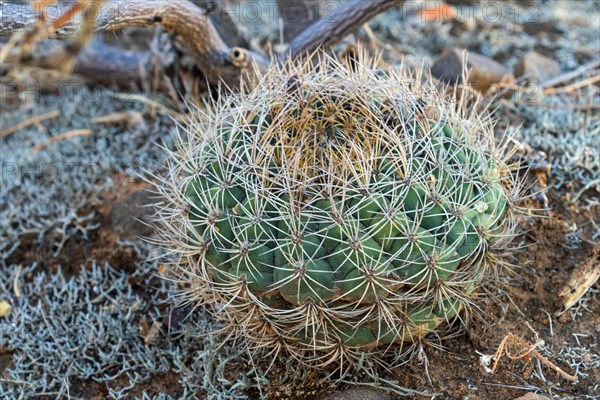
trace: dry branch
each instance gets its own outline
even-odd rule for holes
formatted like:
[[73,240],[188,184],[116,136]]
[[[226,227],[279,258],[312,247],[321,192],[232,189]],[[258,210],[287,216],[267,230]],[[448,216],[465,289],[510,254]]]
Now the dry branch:
[[[238,87],[242,78],[253,79],[255,72],[254,64],[260,69],[267,65],[267,61],[261,56],[251,51],[235,47],[231,48],[225,43],[203,10],[187,0],[168,1],[164,0],[112,0],[107,2],[97,18],[96,31],[114,31],[134,26],[145,27],[160,25],[167,31],[180,35],[189,47],[201,71],[211,83],[217,84],[223,81],[232,88]],[[6,35],[31,26],[36,23],[36,12],[27,7],[0,3],[2,18],[0,25],[0,35]],[[77,21],[72,20],[62,26],[54,35],[61,37],[73,35],[78,25]]]
[[101,39],[95,39],[82,52],[77,58],[74,70],[81,75],[99,82],[110,84],[115,83],[120,86],[129,86],[136,85],[141,86],[143,80],[147,78],[152,58],[149,52],[128,50],[106,44]]
[[210,20],[225,43],[231,47],[249,47],[249,43],[243,35],[232,17],[223,6],[226,4],[223,0],[219,1],[211,0],[192,0],[193,3],[204,10],[204,12],[208,15]]
[[[115,31],[130,27],[148,27],[159,25],[168,32],[177,34],[187,46],[198,67],[210,83],[217,84],[223,82],[232,89],[237,89],[242,81],[250,81],[254,79],[257,72],[265,71],[269,61],[259,54],[241,47],[232,47],[227,43],[245,43],[231,17],[214,2],[206,0],[177,0],[173,1],[161,0],[108,0],[95,20],[96,31]],[[294,58],[338,42],[378,14],[403,4],[405,0],[349,0],[323,19],[307,27],[291,41],[286,55]],[[38,18],[36,11],[27,6],[0,3],[0,36],[12,34],[35,25]],[[300,12],[308,19],[296,21],[289,20],[285,31],[290,37],[310,22],[314,14],[315,3],[309,8],[310,0],[279,0],[279,5],[292,4],[304,7]],[[59,24],[52,33],[53,37],[62,38],[71,37],[79,24],[78,20],[72,19]],[[130,59],[126,64],[126,74],[130,75],[130,66],[134,64]],[[113,68],[108,68],[114,71],[113,75],[120,73]],[[84,9],[81,14],[87,15]]]
[[[74,72],[94,82],[109,85],[115,84],[120,87],[124,87],[130,89],[134,86],[140,87],[149,74],[148,70],[151,63],[151,56],[149,52],[129,50],[107,44],[98,38],[94,38],[81,52],[75,59]],[[33,65],[42,68],[52,68],[51,64],[45,64],[43,60],[48,60],[58,46],[57,40],[45,40],[37,44],[37,55],[40,56]],[[15,64],[19,61],[10,57],[6,60],[6,64]],[[1,51],[4,44],[0,44]]]
[[279,14],[283,24],[283,38],[285,42],[289,42],[296,37],[307,28],[318,20],[320,15],[320,0],[277,0]]
[[390,9],[398,7],[403,4],[405,0],[349,0],[328,16],[312,25],[305,30],[291,41],[289,49],[289,55],[294,58],[307,53],[311,53],[321,47],[332,45],[338,42],[351,33],[355,31],[362,25],[377,15]]

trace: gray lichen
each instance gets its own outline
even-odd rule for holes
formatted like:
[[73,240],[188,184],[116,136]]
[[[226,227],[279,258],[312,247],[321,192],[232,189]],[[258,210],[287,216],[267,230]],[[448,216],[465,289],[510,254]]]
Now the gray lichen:
[[[0,374],[0,398],[31,398],[45,395],[56,397],[85,398],[84,393],[77,393],[77,387],[88,386],[105,393],[107,398],[121,398],[166,399],[175,394],[182,398],[205,397],[211,399],[244,398],[243,390],[249,386],[251,376],[246,376],[244,349],[221,343],[223,338],[215,333],[219,328],[199,309],[179,326],[169,328],[174,289],[169,281],[156,278],[158,265],[154,262],[141,262],[132,273],[117,270],[109,265],[94,264],[89,268],[82,268],[77,276],[67,277],[60,271],[52,274],[40,270],[34,265],[22,269],[17,266],[4,264],[0,269],[0,298],[8,299],[13,308],[11,315],[1,320],[0,353],[11,352],[13,361]],[[151,339],[139,329],[145,324],[154,324],[159,328]],[[151,388],[151,381],[161,381],[168,372],[171,380]],[[14,285],[18,287],[20,297],[15,296]]]
[[[168,117],[160,116],[151,122],[147,122],[123,131],[122,127],[93,124],[91,119],[123,111],[142,110],[141,104],[131,101],[128,95],[117,96],[109,90],[92,89],[79,85],[64,83],[59,86],[61,92],[57,95],[36,95],[31,99],[33,107],[28,110],[13,113],[4,111],[0,115],[0,127],[7,128],[29,118],[55,110],[61,110],[60,117],[42,122],[45,132],[34,125],[0,139],[1,153],[0,218],[0,242],[14,242],[20,235],[30,232],[42,234],[47,230],[57,228],[66,236],[72,232],[65,228],[83,206],[102,202],[101,195],[128,181],[134,181],[141,170],[153,170],[164,159],[162,149],[154,143],[169,140],[173,123]],[[45,142],[51,137],[73,129],[92,129],[93,135],[72,138],[51,144],[37,152],[31,151],[34,145]],[[79,227],[84,231],[96,228],[83,222]]]

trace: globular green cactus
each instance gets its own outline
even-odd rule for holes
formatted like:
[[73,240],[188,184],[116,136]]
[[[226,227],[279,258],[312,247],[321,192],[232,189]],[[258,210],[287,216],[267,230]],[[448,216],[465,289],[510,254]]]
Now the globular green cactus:
[[513,235],[515,181],[506,162],[506,149],[496,147],[489,118],[447,98],[432,84],[400,72],[383,73],[359,62],[351,69],[330,59],[318,63],[272,69],[251,92],[225,98],[198,112],[199,118],[185,127],[186,138],[180,140],[180,149],[173,154],[170,172],[160,188],[168,200],[160,211],[164,236],[178,257],[175,263],[188,297],[215,307],[216,314],[256,346],[283,350],[305,362],[322,364],[367,352],[379,352],[418,340],[454,318],[470,303],[473,295],[499,263],[499,255]]

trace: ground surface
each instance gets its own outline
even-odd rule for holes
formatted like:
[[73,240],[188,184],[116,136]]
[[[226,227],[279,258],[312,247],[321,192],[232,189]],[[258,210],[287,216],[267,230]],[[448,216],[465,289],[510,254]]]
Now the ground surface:
[[[222,344],[224,336],[216,333],[220,327],[201,311],[175,307],[175,285],[161,278],[166,269],[156,257],[162,251],[140,240],[140,235],[152,235],[152,230],[134,219],[149,216],[149,209],[141,206],[157,200],[142,190],[148,185],[136,176],[163,173],[165,154],[156,143],[171,146],[175,125],[164,110],[154,109],[130,96],[119,95],[111,89],[91,89],[75,82],[61,87],[60,93],[39,95],[32,91],[26,97],[3,104],[0,120],[0,131],[33,116],[59,109],[61,116],[0,138],[2,177],[0,192],[0,300],[10,305],[13,313],[0,318],[0,398],[170,398],[191,397],[220,399],[268,396],[283,398],[316,398],[326,396],[332,389],[310,373],[281,360],[269,376],[253,372],[243,344]],[[517,94],[494,102],[498,138],[521,127],[515,138],[547,153],[550,169],[547,194],[551,218],[533,218],[525,221],[512,258],[513,268],[504,274],[504,282],[473,317],[468,334],[461,334],[425,347],[421,357],[385,375],[403,386],[448,399],[511,399],[532,391],[556,398],[600,398],[600,289],[597,283],[575,307],[561,315],[558,294],[574,270],[600,240],[600,149],[599,86],[589,85],[564,93],[535,96],[535,101],[525,101]],[[565,72],[600,56],[600,16],[598,2],[579,1],[487,3],[460,9],[463,15],[454,21],[426,22],[404,10],[382,15],[370,24],[375,37],[362,30],[358,37],[375,51],[382,51],[388,64],[434,62],[445,47],[459,46],[492,58],[512,69],[525,52],[533,49],[556,60]],[[544,342],[537,350],[561,368],[580,378],[574,385],[535,360],[501,361],[495,375],[491,376],[481,363],[482,355],[493,355],[505,336],[512,332],[533,345],[536,332]],[[92,119],[122,111],[140,113],[144,122],[126,127],[97,125]],[[68,139],[33,152],[31,147],[72,129],[93,129],[93,135]],[[248,28],[265,42],[277,38],[272,23]],[[528,204],[534,208],[543,205],[536,196]]]

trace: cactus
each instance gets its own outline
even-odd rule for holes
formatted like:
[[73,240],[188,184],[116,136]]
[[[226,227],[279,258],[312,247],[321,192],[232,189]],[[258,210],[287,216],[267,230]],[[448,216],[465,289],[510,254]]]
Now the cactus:
[[495,145],[490,118],[444,96],[433,84],[402,72],[381,73],[368,63],[358,63],[353,70],[338,61],[326,59],[318,63],[273,68],[250,92],[222,99],[198,112],[198,118],[186,126],[177,151],[172,153],[170,173],[159,188],[168,200],[159,211],[165,239],[177,257],[175,264],[189,299],[211,306],[232,331],[238,332],[257,346],[286,351],[303,362],[321,365],[367,352],[383,354],[390,349],[417,341],[457,316],[472,303],[474,294],[501,262],[499,255],[513,235],[515,180],[506,162],[507,150]]

